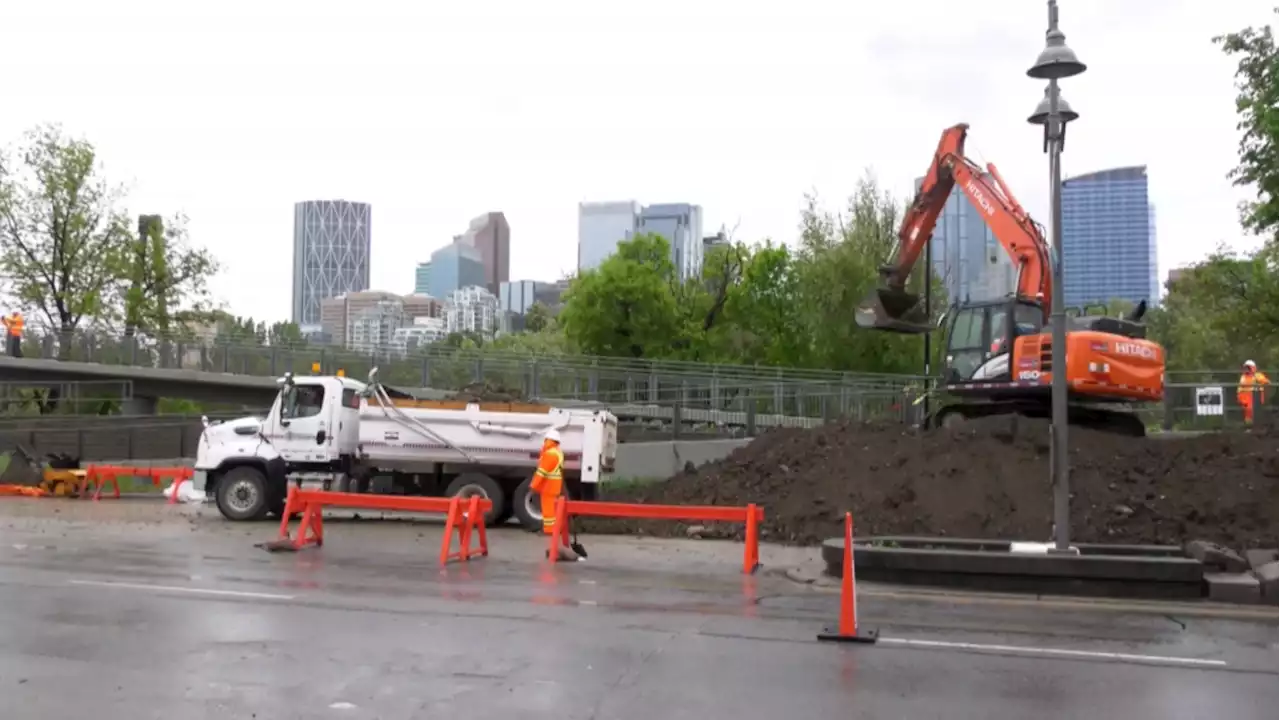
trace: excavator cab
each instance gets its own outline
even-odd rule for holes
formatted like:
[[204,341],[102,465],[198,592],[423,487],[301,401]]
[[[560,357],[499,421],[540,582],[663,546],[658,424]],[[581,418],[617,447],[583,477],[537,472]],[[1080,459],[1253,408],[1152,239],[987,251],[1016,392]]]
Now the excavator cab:
[[946,350],[944,376],[946,384],[984,382],[1009,382],[1013,376],[1012,355],[1017,337],[1040,334],[1043,330],[1043,308],[1037,303],[1023,299],[1007,299],[997,301],[966,304],[954,307],[943,320],[946,331]]

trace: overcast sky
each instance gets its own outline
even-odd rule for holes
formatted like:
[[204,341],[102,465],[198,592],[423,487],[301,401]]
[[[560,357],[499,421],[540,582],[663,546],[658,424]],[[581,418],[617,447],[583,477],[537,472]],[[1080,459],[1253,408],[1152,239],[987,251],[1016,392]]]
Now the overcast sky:
[[[485,210],[505,211],[512,227],[512,278],[554,279],[574,269],[578,201],[629,199],[702,204],[707,231],[736,224],[739,240],[794,240],[803,193],[812,190],[836,206],[869,166],[893,192],[907,197],[946,125],[970,122],[969,156],[995,165],[1037,219],[1047,220],[1047,167],[1038,128],[1025,123],[1045,87],[1024,74],[1043,45],[1046,5],[1036,0],[917,0],[907,3],[801,0],[584,0],[425,2],[298,0],[0,0],[0,139],[10,143],[36,122],[55,121],[96,144],[109,176],[130,186],[130,212],[188,213],[194,240],[212,249],[225,267],[213,287],[234,312],[279,320],[288,316],[293,202],[341,197],[373,204],[372,282],[376,290],[411,291],[414,266]],[[1064,82],[1064,95],[1082,117],[1070,127],[1063,167],[1068,175],[1129,164],[1148,164],[1157,216],[1161,272],[1199,259],[1219,241],[1247,245],[1237,226],[1236,203],[1247,195],[1223,178],[1236,162],[1233,63],[1209,41],[1213,35],[1273,21],[1269,2],[1241,0],[1061,0],[1061,26],[1089,72]]]

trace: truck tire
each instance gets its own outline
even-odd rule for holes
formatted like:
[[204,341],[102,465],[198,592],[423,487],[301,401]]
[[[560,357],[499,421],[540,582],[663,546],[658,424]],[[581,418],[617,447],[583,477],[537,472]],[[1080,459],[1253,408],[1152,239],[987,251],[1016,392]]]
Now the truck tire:
[[265,475],[256,467],[246,465],[236,467],[221,475],[216,487],[215,496],[216,504],[223,516],[232,521],[255,521],[265,518],[270,508]]
[[539,495],[531,490],[532,478],[528,478],[517,487],[511,498],[511,504],[514,516],[525,530],[541,532],[542,528],[542,515]]
[[445,496],[451,498],[456,496],[464,500],[476,495],[491,502],[491,508],[484,518],[485,525],[492,528],[502,516],[506,505],[506,498],[500,484],[495,480],[487,475],[477,472],[467,472],[456,477],[446,488]]

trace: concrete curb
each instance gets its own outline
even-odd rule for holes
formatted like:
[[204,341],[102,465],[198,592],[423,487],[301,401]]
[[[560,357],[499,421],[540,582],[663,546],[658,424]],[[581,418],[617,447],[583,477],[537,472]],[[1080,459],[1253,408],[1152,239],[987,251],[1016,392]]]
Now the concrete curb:
[[[1077,545],[1080,555],[1045,555],[1010,553],[1008,541],[907,537],[879,537],[856,540],[853,556],[859,580],[910,585],[923,585],[986,591],[1124,598],[1174,599],[1204,597],[1204,568],[1198,561],[1183,557],[1180,547]],[[842,537],[824,541],[821,553],[829,574],[839,578],[844,549]]]

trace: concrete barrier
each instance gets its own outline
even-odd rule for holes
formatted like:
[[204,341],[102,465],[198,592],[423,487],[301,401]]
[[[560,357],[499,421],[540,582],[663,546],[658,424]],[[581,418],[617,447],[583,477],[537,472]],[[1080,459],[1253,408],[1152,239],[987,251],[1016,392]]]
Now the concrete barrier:
[[736,449],[749,443],[750,439],[736,439],[688,441],[640,442],[618,445],[614,476],[629,479],[660,479],[669,477],[681,471],[688,462],[696,467],[723,459]]
[[[1182,555],[1181,548],[1160,546],[1077,544],[1079,555],[1025,554],[1010,552],[1010,541],[891,536],[856,539],[854,557],[858,579],[898,584],[915,584],[998,592],[1164,599],[1201,597],[1203,593],[1203,565]],[[838,576],[843,555],[843,538],[832,538],[823,542],[822,555],[829,574]]]

